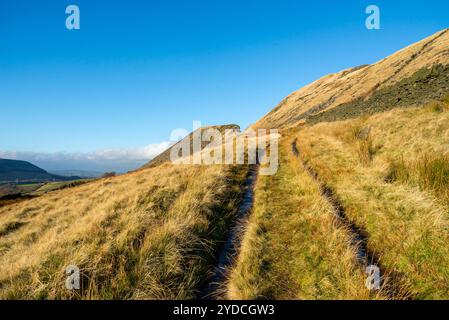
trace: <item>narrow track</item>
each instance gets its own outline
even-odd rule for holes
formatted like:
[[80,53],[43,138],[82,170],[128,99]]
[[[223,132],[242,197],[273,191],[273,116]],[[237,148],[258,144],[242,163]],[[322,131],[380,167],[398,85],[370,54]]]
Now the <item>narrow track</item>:
[[381,277],[381,294],[387,298],[392,299],[406,299],[410,298],[410,294],[399,285],[400,279],[404,277],[396,272],[389,270],[385,270],[380,264],[380,257],[376,256],[374,252],[370,251],[367,244],[368,240],[368,233],[356,225],[348,218],[344,207],[335,194],[335,192],[321,180],[318,174],[301,156],[297,146],[297,138],[292,143],[292,152],[301,162],[307,172],[320,187],[322,195],[331,206],[339,224],[344,227],[349,231],[351,238],[351,245],[355,248],[357,255],[357,260],[359,264],[363,269],[365,271],[368,266],[375,266],[379,268]]
[[335,195],[334,191],[328,186],[321,181],[316,171],[301,158],[297,145],[297,139],[292,144],[292,151],[296,157],[300,159],[304,167],[309,174],[320,186],[322,196],[324,197],[331,206],[339,222],[351,231],[351,243],[356,248],[358,261],[363,267],[378,261],[373,255],[369,253],[367,246],[368,237],[366,232],[358,227],[347,218],[344,207]]
[[238,254],[241,242],[241,235],[247,223],[247,219],[253,207],[254,199],[254,189],[258,174],[259,165],[252,165],[249,170],[244,186],[244,194],[237,210],[235,221],[229,232],[227,239],[219,255],[211,277],[207,280],[199,292],[197,299],[210,300],[221,299],[225,288],[224,288],[228,272]]

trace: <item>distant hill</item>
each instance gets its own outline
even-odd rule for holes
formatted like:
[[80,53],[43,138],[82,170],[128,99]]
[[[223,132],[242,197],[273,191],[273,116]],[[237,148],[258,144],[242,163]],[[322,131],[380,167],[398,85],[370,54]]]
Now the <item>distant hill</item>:
[[79,170],[53,170],[48,173],[52,174],[65,177],[75,177],[73,176],[84,178],[96,178],[100,177],[105,173],[95,171]]
[[256,128],[269,128],[283,129],[300,126],[306,123],[312,124],[325,121],[332,121],[356,118],[360,116],[383,112],[398,107],[406,107],[421,106],[431,101],[443,99],[449,90],[449,29],[446,29],[408,47],[403,49],[384,59],[371,65],[364,65],[328,75],[304,87],[288,96],[274,109],[252,126]]
[[[226,130],[240,130],[240,126],[233,124],[226,125],[212,126],[203,127],[191,133],[183,139],[166,150],[153,159],[148,163],[141,168],[147,168],[157,166],[163,163],[170,161],[170,154],[172,149],[178,145],[184,142],[186,139],[190,141],[191,153],[192,155],[193,151],[193,145],[192,140],[193,134],[199,130],[205,131],[208,129],[218,129],[221,133],[225,133]],[[206,142],[202,141],[201,149],[205,148],[210,142]]]
[[78,179],[78,177],[72,177],[70,178],[57,175],[51,174],[44,170],[26,161],[14,160],[0,159],[0,183],[16,182],[17,181],[21,183],[36,183],[50,181],[62,181]]

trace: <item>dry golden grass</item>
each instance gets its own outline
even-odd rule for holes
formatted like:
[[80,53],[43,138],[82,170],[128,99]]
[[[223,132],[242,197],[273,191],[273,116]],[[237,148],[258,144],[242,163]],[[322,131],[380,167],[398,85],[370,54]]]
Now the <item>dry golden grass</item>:
[[256,185],[254,210],[244,234],[239,256],[228,280],[227,295],[229,299],[363,299],[378,298],[377,293],[370,293],[365,286],[365,275],[357,263],[356,254],[347,230],[335,223],[334,214],[328,202],[321,196],[319,187],[303,168],[299,160],[293,156],[291,149],[291,139],[284,138],[281,150],[281,168],[275,176],[260,176]]
[[[194,298],[200,282],[205,278],[218,245],[223,238],[235,210],[246,174],[247,167],[215,166],[178,166],[166,164],[159,167],[117,177],[100,180],[71,189],[56,191],[35,199],[0,208],[0,298],[37,299],[184,299]],[[73,293],[65,288],[65,268],[70,265],[78,265],[82,274],[82,289]]]
[[[297,136],[301,152],[328,185],[332,187],[346,208],[348,217],[369,233],[368,247],[381,258],[381,265],[400,274],[407,280],[402,284],[410,289],[413,297],[427,299],[449,299],[449,205],[442,196],[443,192],[447,192],[447,176],[448,164],[445,160],[449,153],[449,113],[446,106],[436,109],[432,105],[420,109],[396,110],[367,118],[333,123],[323,123],[301,130]],[[370,147],[361,147],[359,139],[354,139],[354,132],[359,132],[365,128],[370,128]],[[411,178],[392,178],[392,164],[403,164],[396,172]]]
[[257,122],[253,127],[264,128],[285,128],[289,126],[298,126],[301,122],[298,116],[314,107],[326,105],[326,110],[358,98],[368,96],[373,90],[394,84],[401,80],[409,77],[422,68],[428,68],[438,64],[447,65],[449,61],[447,51],[449,47],[449,33],[447,29],[435,34],[419,42],[401,50],[390,56],[372,65],[348,69],[337,73],[328,75],[310,84],[291,94],[286,98],[272,111]]
[[390,166],[388,174],[386,178],[388,182],[395,182],[408,183],[412,185],[417,185],[424,191],[432,191],[432,193],[444,203],[449,204],[449,155],[434,155],[425,154],[414,160],[406,160],[394,161]]

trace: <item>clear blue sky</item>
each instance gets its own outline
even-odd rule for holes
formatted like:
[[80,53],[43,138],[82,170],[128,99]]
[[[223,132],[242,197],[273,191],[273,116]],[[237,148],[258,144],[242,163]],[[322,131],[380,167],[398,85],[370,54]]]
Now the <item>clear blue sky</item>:
[[[205,124],[237,123],[244,128],[265,114],[289,93],[326,74],[357,65],[374,62],[449,25],[449,0],[408,1],[402,0],[386,1],[342,0],[336,1],[190,0],[127,1],[79,0],[64,1],[32,0],[0,0],[0,151],[54,152],[83,153],[99,150],[136,148],[168,140],[172,130],[178,128],[190,129],[194,120],[200,120]],[[371,3],[381,8],[381,30],[371,32],[365,28],[365,8]],[[81,12],[81,30],[70,31],[65,28],[65,7],[70,4],[78,5]]]

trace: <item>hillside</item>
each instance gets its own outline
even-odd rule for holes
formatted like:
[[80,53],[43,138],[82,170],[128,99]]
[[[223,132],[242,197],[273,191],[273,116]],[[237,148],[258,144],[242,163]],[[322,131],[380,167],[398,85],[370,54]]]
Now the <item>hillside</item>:
[[[449,299],[449,250],[448,246],[449,208],[449,99],[443,103],[433,103],[419,108],[397,109],[367,117],[343,121],[327,122],[292,130],[284,135],[281,147],[281,168],[274,176],[260,177],[256,186],[254,211],[243,239],[240,255],[229,279],[227,297],[231,299],[257,299],[261,298],[280,299]],[[364,289],[364,274],[366,266],[371,264],[379,266],[382,271],[382,289],[378,292]]]
[[[254,210],[242,240],[241,251],[227,283],[226,298],[234,299],[449,299],[449,253],[448,249],[449,203],[449,31],[444,30],[373,65],[358,67],[327,76],[291,94],[272,111],[256,123],[253,127],[278,128],[282,133],[280,169],[273,177],[260,177],[255,188]],[[378,267],[381,275],[380,291],[364,290],[364,272],[369,264]]]
[[[145,168],[154,167],[159,165],[170,161],[170,156],[171,150],[182,144],[183,142],[188,141],[190,145],[190,154],[193,154],[193,140],[192,138],[195,133],[201,132],[201,134],[209,129],[215,129],[219,130],[223,135],[226,130],[240,130],[240,127],[237,125],[231,124],[229,125],[211,126],[203,127],[191,133],[175,144],[157,156],[144,166],[142,167]],[[201,151],[211,142],[201,141]]]
[[269,113],[257,122],[254,126],[261,128],[275,128],[279,129],[297,126],[306,122],[315,123],[322,121],[330,121],[341,120],[378,112],[386,111],[396,107],[405,107],[418,106],[433,100],[442,99],[449,88],[449,30],[446,29],[404,49],[374,64],[353,68],[329,75],[291,94]]
[[20,182],[38,182],[58,180],[66,180],[68,179],[61,176],[51,174],[40,168],[28,162],[24,161],[14,160],[0,159],[0,183],[15,182],[18,180]]
[[[206,278],[218,247],[235,212],[247,169],[246,167],[194,166],[181,167],[170,164],[164,164],[157,168],[152,168],[121,176],[99,180],[73,188],[53,192],[31,200],[0,208],[0,298],[43,299],[80,299],[190,299],[195,297],[197,288]],[[76,264],[82,271],[82,289],[76,292],[67,291],[64,286],[65,266]]]
[[[264,165],[177,165],[170,162],[171,147],[139,170],[119,176],[100,179],[43,194],[38,197],[0,207],[0,299],[194,299],[203,298],[250,299],[449,299],[449,192],[449,30],[444,30],[373,65],[358,67],[327,76],[290,95],[265,117],[255,123],[254,127],[280,129],[282,136],[279,146],[279,170],[273,175],[256,175]],[[74,291],[65,290],[65,267],[77,265],[81,273],[81,289]],[[378,267],[381,276],[378,289],[367,286],[366,267]],[[221,131],[239,128],[235,125],[213,126]],[[210,296],[204,295],[204,287],[217,289]]]

